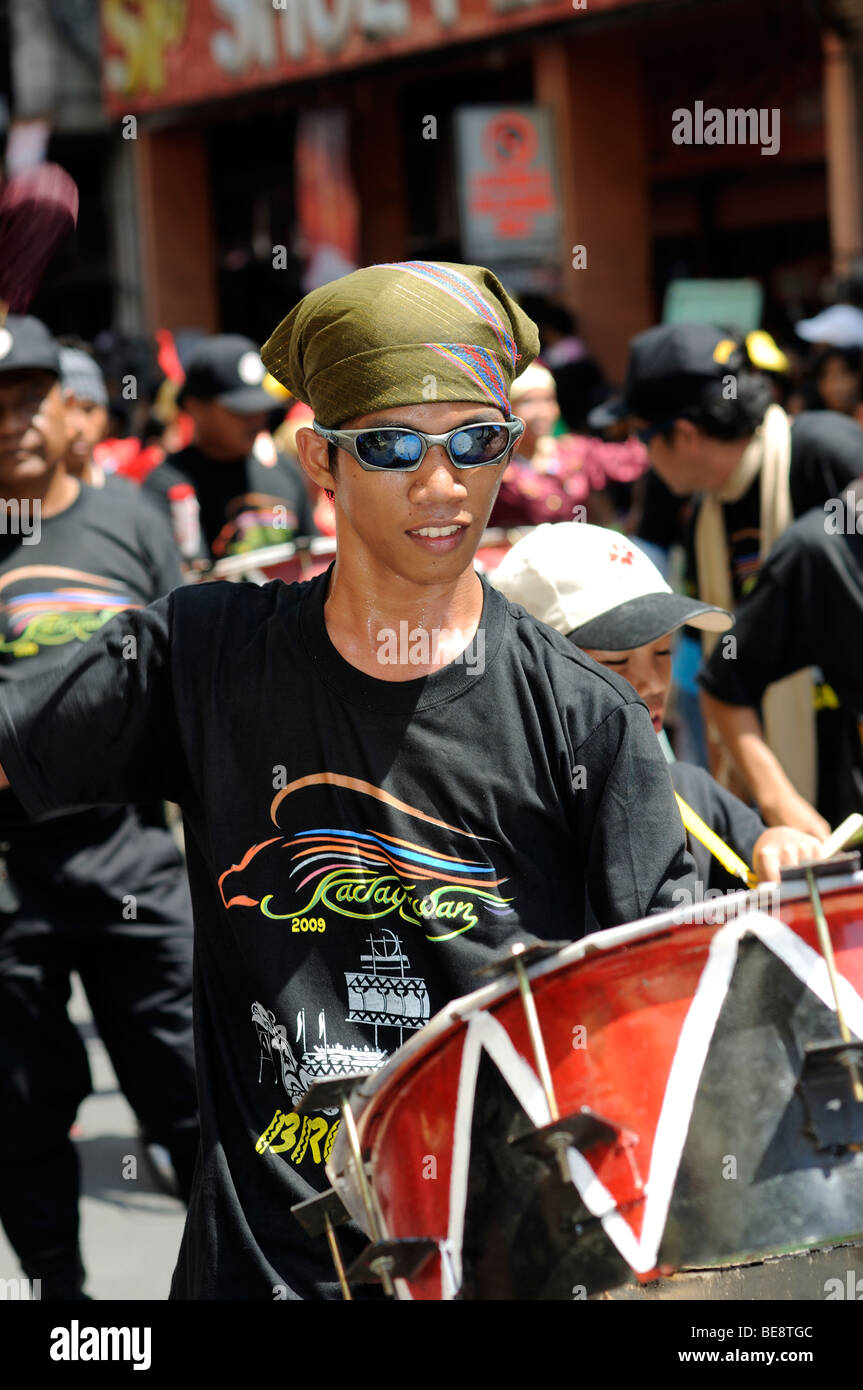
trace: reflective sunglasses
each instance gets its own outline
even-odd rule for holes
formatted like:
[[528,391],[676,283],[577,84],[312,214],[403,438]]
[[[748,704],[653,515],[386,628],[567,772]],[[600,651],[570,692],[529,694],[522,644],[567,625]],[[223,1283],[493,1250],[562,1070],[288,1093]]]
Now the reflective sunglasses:
[[463,425],[439,435],[401,427],[382,427],[339,431],[325,428],[314,421],[313,428],[317,434],[351,454],[364,470],[371,471],[409,472],[418,470],[429,447],[442,444],[455,468],[466,469],[495,464],[500,461],[523,433],[526,426],[521,419],[511,418],[504,422],[485,422]]

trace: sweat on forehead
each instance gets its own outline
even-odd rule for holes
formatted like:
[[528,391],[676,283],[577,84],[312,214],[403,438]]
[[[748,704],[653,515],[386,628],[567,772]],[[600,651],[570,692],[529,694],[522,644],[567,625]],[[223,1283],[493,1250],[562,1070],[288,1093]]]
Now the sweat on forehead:
[[375,411],[432,401],[476,401],[510,414],[509,393],[513,378],[527,367],[540,351],[537,330],[492,272],[482,267],[418,261],[367,266],[307,294],[276,329],[262,349],[262,358],[272,375],[312,409],[319,423],[328,428]]

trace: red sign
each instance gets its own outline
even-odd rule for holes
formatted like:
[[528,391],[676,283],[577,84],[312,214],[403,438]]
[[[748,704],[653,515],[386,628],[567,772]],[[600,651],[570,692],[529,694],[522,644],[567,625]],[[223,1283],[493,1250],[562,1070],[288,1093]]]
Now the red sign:
[[174,106],[286,82],[321,72],[350,68],[432,47],[440,47],[564,19],[576,26],[584,14],[647,3],[643,0],[590,0],[583,7],[572,0],[102,0],[104,98],[112,114]]

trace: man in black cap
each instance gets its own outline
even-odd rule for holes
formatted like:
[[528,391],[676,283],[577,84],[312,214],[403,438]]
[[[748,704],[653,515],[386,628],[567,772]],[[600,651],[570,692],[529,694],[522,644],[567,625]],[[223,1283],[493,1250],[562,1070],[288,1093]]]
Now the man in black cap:
[[[192,911],[181,857],[167,828],[142,825],[136,810],[119,805],[88,809],[86,796],[61,815],[28,811],[8,789],[0,793],[3,866],[0,875],[0,1219],[28,1277],[40,1280],[43,1299],[81,1298],[84,1278],[78,1240],[78,1159],[69,1135],[79,1104],[91,1090],[86,1051],[66,1012],[70,970],[77,970],[123,1089],[150,1143],[168,1149],[183,1195],[188,1197],[198,1142],[191,1020]],[[0,545],[0,697],[16,689],[25,707],[86,649],[88,641],[117,613],[128,665],[138,660],[130,613],[171,590],[182,578],[169,530],[135,490],[92,489],[68,473],[65,458],[69,441],[57,345],[38,319],[10,316],[0,332],[0,489],[5,510]],[[56,705],[37,716],[47,728],[56,717]],[[99,736],[89,742],[87,757],[100,758]]]
[[[297,442],[306,475],[334,492],[339,551],[331,570],[306,584],[190,585],[129,619],[138,661],[122,660],[123,625],[108,625],[65,677],[40,692],[37,711],[20,699],[0,699],[0,762],[14,789],[36,810],[82,798],[112,801],[165,795],[183,806],[196,927],[196,1052],[203,1153],[172,1291],[178,1299],[339,1297],[324,1238],[307,1237],[289,1209],[321,1190],[340,1119],[331,1103],[297,1109],[312,1082],[376,1069],[446,1002],[476,988],[476,970],[517,941],[579,935],[675,905],[674,890],[694,894],[694,873],[665,765],[646,709],[631,689],[481,582],[472,561],[522,422],[510,415],[508,395],[513,378],[538,352],[536,329],[492,273],[481,267],[415,261],[363,268],[308,295],[276,330],[263,352],[272,374],[315,411],[315,428],[299,430]],[[344,1248],[359,1254],[357,1234],[348,1233]]]
[[[700,493],[686,537],[689,584],[701,599],[731,610],[750,590],[773,543],[794,519],[838,494],[863,471],[863,433],[852,419],[830,412],[805,413],[791,421],[779,405],[772,404],[769,386],[750,361],[745,345],[713,326],[685,324],[654,327],[632,338],[624,395],[594,411],[590,423],[599,428],[628,416],[648,448],[653,469],[676,497]],[[823,819],[814,815],[816,768],[815,707],[819,726],[834,716],[820,680],[813,691],[812,673],[802,672],[767,692],[764,709],[768,739],[797,790],[797,804],[785,803],[785,820],[823,839],[827,832]],[[714,638],[701,641],[705,657],[712,651]]]
[[[185,559],[193,563],[206,562],[311,535],[315,530],[306,488],[298,468],[286,455],[278,453],[268,432],[272,417],[279,407],[279,399],[262,385],[267,372],[253,341],[239,335],[219,335],[204,339],[193,351],[178,402],[195,421],[194,443],[168,458],[145,478],[144,490],[174,521],[175,535]],[[177,489],[192,487],[199,513],[190,528],[183,525],[183,509]]]
[[[107,476],[94,459],[94,449],[106,437],[109,424],[109,397],[106,383],[99,365],[86,351],[78,347],[60,346],[61,385],[65,400],[68,443],[66,455],[66,465],[69,472],[91,486],[103,487]],[[122,481],[124,486],[128,486],[124,480],[114,479],[112,485]]]

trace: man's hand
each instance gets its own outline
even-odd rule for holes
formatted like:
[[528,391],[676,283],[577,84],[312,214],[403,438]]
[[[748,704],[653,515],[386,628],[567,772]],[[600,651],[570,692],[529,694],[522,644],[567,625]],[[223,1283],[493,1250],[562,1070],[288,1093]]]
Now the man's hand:
[[779,825],[766,830],[756,841],[753,851],[753,867],[755,875],[759,882],[767,881],[776,882],[780,880],[781,867],[793,866],[809,860],[819,860],[822,856],[822,843],[827,834],[818,837],[787,825]]

